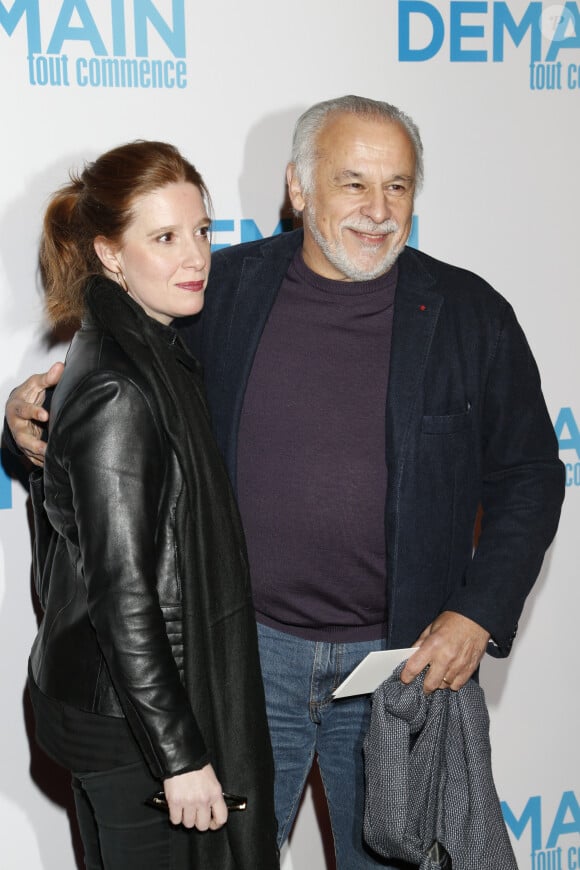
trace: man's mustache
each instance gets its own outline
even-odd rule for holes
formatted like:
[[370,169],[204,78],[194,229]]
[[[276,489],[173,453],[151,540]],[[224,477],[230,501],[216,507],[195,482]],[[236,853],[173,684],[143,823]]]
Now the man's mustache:
[[369,219],[349,219],[341,224],[341,229],[349,229],[371,235],[377,235],[393,233],[399,231],[399,225],[396,221],[389,219],[380,223],[376,223]]

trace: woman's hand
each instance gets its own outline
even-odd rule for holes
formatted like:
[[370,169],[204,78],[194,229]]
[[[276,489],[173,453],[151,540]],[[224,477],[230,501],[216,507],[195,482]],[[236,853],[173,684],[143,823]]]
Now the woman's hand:
[[196,828],[201,831],[218,829],[227,821],[228,811],[222,795],[222,788],[210,763],[200,770],[184,773],[164,780],[164,789],[169,808],[170,821],[174,824],[182,824],[187,828]]

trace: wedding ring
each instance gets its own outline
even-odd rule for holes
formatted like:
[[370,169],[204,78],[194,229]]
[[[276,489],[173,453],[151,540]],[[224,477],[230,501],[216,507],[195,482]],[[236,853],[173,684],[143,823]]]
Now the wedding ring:
[[450,682],[444,677],[443,676],[442,680],[445,684],[450,685]]

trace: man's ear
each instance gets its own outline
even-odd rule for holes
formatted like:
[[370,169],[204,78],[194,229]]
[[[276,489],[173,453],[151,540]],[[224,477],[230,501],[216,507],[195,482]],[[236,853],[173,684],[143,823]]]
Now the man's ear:
[[289,163],[287,167],[286,174],[289,198],[293,207],[296,212],[301,213],[304,209],[305,205],[305,201],[301,186],[296,171],[296,165],[293,163]]
[[122,270],[117,257],[118,251],[118,247],[103,236],[97,236],[94,240],[93,245],[96,253],[104,268],[110,273],[114,275],[118,274]]

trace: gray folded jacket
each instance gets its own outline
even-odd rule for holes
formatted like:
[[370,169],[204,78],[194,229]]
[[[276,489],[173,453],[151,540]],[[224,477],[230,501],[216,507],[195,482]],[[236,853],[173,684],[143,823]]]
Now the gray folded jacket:
[[458,691],[438,690],[428,696],[423,693],[423,673],[407,686],[399,680],[402,665],[374,692],[370,727],[364,743],[366,782],[364,834],[367,845],[384,858],[400,859],[428,870],[451,867],[455,870],[518,870],[492,776],[489,718],[483,690],[473,679]]

